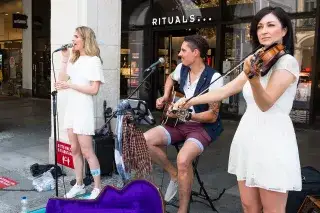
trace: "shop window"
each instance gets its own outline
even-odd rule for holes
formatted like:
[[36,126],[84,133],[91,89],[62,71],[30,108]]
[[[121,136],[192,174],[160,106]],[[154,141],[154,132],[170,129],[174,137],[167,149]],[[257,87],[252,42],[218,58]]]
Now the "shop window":
[[[249,54],[252,50],[250,42],[250,23],[242,23],[244,24],[228,25],[226,26],[225,37],[225,46],[223,66],[222,70],[224,74],[225,73],[237,65],[238,65],[241,60]],[[223,99],[222,111],[223,113],[237,115],[241,115],[244,113],[246,106],[245,101],[242,94],[237,94],[230,97],[224,100]],[[240,67],[229,75],[224,78],[224,84],[226,84],[232,80],[237,77],[242,70],[242,65]]]
[[306,12],[310,12],[314,10],[316,10],[316,4],[317,6],[316,0],[305,0],[304,3],[304,11]]
[[293,20],[293,26],[295,33],[295,52],[294,56],[297,59],[301,69],[299,82],[293,108],[290,114],[292,119],[296,123],[300,123],[309,124],[310,108],[311,102],[310,104],[311,88],[312,82],[311,77],[311,73],[316,70],[312,67],[314,58],[314,44],[315,22],[315,18],[310,18],[308,19],[301,19]]
[[[125,98],[130,94],[138,87],[139,83],[139,77],[142,77],[143,71],[143,60],[145,57],[144,53],[145,53],[143,44],[144,40],[144,31],[131,31],[127,33],[122,33],[121,50],[121,59],[120,63],[121,67],[120,74],[120,90],[121,98]],[[138,91],[131,97],[135,98],[139,98],[140,91]]]
[[225,8],[223,13],[224,19],[229,20],[231,20],[236,19],[240,17],[244,17],[253,16],[259,6],[260,5],[254,2],[256,1],[250,0],[227,0],[226,3],[227,7]]
[[216,68],[215,61],[215,57],[217,53],[215,52],[216,48],[216,28],[214,27],[210,28],[201,28],[197,29],[197,34],[198,34],[204,37],[208,41],[209,45],[209,49],[207,55],[207,56],[205,59],[206,64],[210,66],[215,69]]
[[[143,66],[144,60],[147,61],[147,58],[145,54],[145,47],[144,43],[147,36],[143,33],[147,32],[147,26],[152,20],[150,16],[150,0],[122,0],[121,23],[121,47],[120,64],[121,68],[120,73],[120,98],[126,98],[136,89],[139,84],[139,78],[141,78],[143,73]],[[140,91],[138,91],[134,94],[133,98],[140,98]]]
[[273,7],[280,7],[289,13],[302,12],[312,12],[316,10],[317,5],[317,1],[315,0],[306,0],[302,1],[298,0],[285,0],[281,1],[275,0],[264,1],[244,0],[227,0],[226,3],[227,7],[225,12],[224,10],[224,15],[225,15],[230,18],[245,17],[250,16],[255,14],[263,8],[270,6]]
[[2,77],[0,88],[0,95],[11,95],[20,97],[21,93],[22,85],[22,39],[23,29],[16,28],[12,25],[15,16],[23,13],[22,4],[22,0],[17,0],[15,1],[0,1],[0,55],[1,59],[0,66]]

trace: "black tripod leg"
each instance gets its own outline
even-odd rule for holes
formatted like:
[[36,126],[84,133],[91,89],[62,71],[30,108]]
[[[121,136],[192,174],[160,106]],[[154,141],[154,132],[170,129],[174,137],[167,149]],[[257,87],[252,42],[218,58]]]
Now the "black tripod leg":
[[[206,200],[210,203],[209,204],[211,207],[213,211],[218,212],[214,206],[212,202],[212,200],[209,196],[207,192],[204,187],[202,180],[201,180],[199,175],[197,169],[195,169],[196,178],[197,178],[199,185],[200,183],[200,187],[201,191],[203,191],[205,195]],[[219,198],[221,197],[224,192],[221,194],[220,194]]]

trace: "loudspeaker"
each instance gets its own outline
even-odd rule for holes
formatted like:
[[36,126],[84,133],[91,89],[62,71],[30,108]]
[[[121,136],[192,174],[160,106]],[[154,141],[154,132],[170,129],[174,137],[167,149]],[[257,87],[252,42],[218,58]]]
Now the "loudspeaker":
[[[106,135],[97,135],[97,134],[93,136],[93,145],[95,153],[98,159],[100,165],[101,175],[102,176],[108,175],[111,176],[113,171],[115,170],[114,149],[114,144],[115,144],[113,135],[110,134]],[[86,162],[85,171],[87,175],[91,175],[90,173],[90,169],[88,164],[86,160]]]
[[304,201],[302,206],[300,208],[298,213],[320,213],[320,196],[307,196]]

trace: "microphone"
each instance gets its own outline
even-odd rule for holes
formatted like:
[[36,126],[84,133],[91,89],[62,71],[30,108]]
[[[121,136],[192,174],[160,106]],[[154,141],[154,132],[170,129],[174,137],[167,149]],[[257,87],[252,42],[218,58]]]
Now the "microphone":
[[160,57],[158,61],[154,63],[145,70],[145,72],[152,70],[153,68],[159,64],[161,64],[165,62],[165,59],[162,57]]
[[63,50],[69,48],[71,48],[75,45],[73,43],[69,43],[69,44],[62,45],[60,48],[56,49],[53,53]]

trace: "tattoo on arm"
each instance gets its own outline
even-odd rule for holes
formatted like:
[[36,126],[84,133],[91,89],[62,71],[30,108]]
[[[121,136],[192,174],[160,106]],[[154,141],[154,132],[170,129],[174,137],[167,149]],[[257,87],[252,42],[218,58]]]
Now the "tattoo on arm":
[[214,103],[209,103],[209,110],[213,112],[214,116],[213,120],[216,120],[219,114],[220,104],[220,102],[212,102]]

